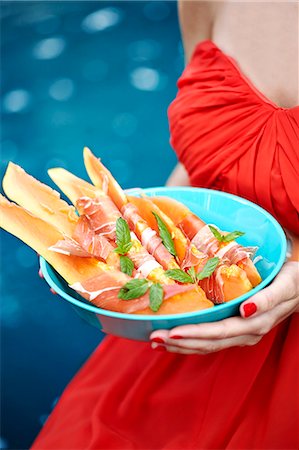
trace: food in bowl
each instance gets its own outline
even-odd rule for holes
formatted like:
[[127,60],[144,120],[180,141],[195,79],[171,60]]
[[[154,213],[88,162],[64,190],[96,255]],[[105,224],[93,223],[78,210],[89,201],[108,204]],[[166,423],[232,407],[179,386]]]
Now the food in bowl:
[[138,197],[130,196],[124,192],[108,170],[88,149],[84,149],[85,166],[93,184],[84,181],[64,169],[58,168],[49,170],[49,175],[71,202],[72,206],[60,198],[59,193],[30,176],[20,167],[10,162],[3,180],[3,187],[6,194],[14,203],[1,196],[0,205],[2,227],[22,240],[45,258],[76,292],[99,308],[122,313],[149,315],[179,314],[211,308],[216,304],[228,302],[248,292],[261,282],[261,277],[252,260],[256,247],[244,247],[235,241],[242,234],[241,230],[226,232],[219,229],[216,224],[206,224],[183,204],[166,196],[148,197],[142,194]]

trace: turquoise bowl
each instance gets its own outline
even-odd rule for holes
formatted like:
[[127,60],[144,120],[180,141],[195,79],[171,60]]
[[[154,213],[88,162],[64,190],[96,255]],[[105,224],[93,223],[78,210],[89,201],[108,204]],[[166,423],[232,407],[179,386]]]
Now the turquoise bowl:
[[[218,191],[200,188],[182,187],[169,188],[165,187],[143,189],[148,196],[164,195],[175,199],[183,203],[206,222],[216,224],[221,229],[228,231],[240,230],[246,234],[237,240],[240,244],[258,246],[257,256],[263,257],[256,264],[263,280],[257,287],[244,295],[224,304],[218,305],[212,308],[196,312],[170,315],[138,315],[119,313],[101,309],[91,304],[70,288],[63,278],[41,257],[41,268],[46,281],[60,296],[71,304],[82,318],[109,334],[134,340],[147,341],[151,332],[158,329],[169,329],[181,325],[218,321],[233,316],[239,315],[239,307],[241,303],[259,291],[271,282],[280,270],[285,260],[287,244],[285,235],[280,225],[270,214],[255,204],[237,196]],[[130,190],[131,195],[138,195],[138,191]]]

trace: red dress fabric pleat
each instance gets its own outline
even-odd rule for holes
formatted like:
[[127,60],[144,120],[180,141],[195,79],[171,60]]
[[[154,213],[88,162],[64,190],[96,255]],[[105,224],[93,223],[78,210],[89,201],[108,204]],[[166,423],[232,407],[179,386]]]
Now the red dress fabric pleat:
[[[110,336],[105,339],[69,385],[33,445],[32,449],[169,449],[299,449],[298,425],[299,421],[298,342],[299,314],[293,314],[269,333],[254,347],[237,347],[206,355],[183,355],[153,351],[148,343],[135,342]],[[192,185],[219,189],[243,196],[259,204],[276,216],[282,225],[298,233],[298,212],[299,208],[298,185],[298,107],[287,110],[276,106],[260,94],[239,71],[235,63],[209,40],[198,45],[191,61],[179,81],[179,93],[169,110],[172,144],[180,159],[189,172]]]
[[171,142],[180,160],[186,168],[193,186],[212,188],[235,194],[255,202],[273,214],[282,225],[299,235],[299,107],[287,109],[278,107],[260,93],[240,71],[235,62],[210,41],[204,41],[197,46],[191,61],[178,82],[179,91],[176,100],[170,105],[169,112]]

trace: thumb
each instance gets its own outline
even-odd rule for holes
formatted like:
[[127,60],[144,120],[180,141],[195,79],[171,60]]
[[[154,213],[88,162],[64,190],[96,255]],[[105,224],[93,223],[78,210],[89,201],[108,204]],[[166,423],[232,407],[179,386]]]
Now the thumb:
[[289,262],[285,264],[282,269],[270,285],[259,292],[240,305],[240,313],[243,318],[247,318],[255,314],[260,314],[270,310],[282,302],[295,298],[298,293],[298,286],[299,267],[298,263]]

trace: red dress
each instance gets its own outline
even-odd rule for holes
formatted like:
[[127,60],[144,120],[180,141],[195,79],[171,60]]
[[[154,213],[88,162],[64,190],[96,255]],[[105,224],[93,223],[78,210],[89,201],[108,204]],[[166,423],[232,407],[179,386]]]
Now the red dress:
[[[56,407],[33,445],[32,449],[140,449],[295,449],[299,448],[298,427],[299,396],[298,345],[299,314],[294,314],[269,333],[254,347],[237,347],[206,355],[183,355],[153,351],[149,344],[107,336],[66,389]],[[179,92],[169,111],[173,147],[189,172],[192,185],[221,189],[247,198],[259,204],[275,215],[284,226],[297,233],[299,229],[298,163],[299,108],[284,109],[278,107],[258,92],[240,72],[235,63],[209,40],[198,45],[191,61],[178,82]]]

